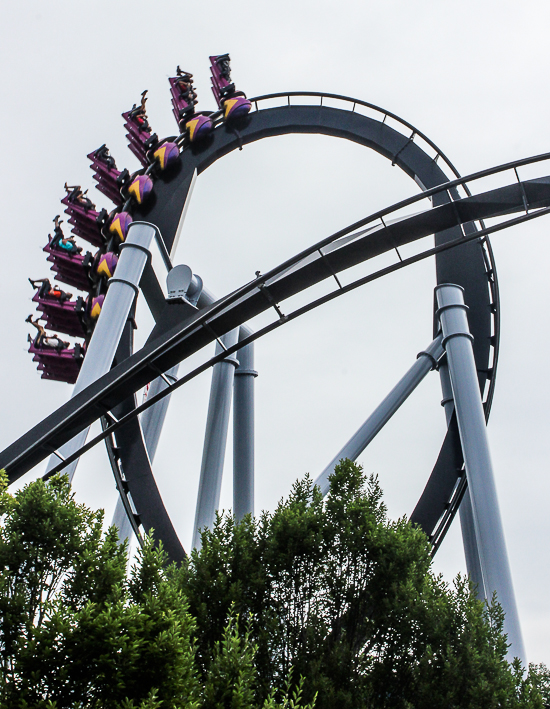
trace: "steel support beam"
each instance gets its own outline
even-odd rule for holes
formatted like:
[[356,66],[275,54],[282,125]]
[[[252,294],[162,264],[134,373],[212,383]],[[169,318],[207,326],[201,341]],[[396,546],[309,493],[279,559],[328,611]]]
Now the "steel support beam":
[[[486,598],[481,564],[481,560],[476,537],[470,491],[466,488],[459,510],[464,550],[468,575],[477,588],[478,597],[482,600]],[[442,390],[442,405],[444,409],[447,423],[449,425],[454,409],[454,401],[448,365],[445,357],[440,364],[439,371]]]
[[484,414],[473,352],[473,348],[462,287],[451,284],[443,284],[436,287],[438,311],[448,363],[451,382],[472,505],[475,534],[479,548],[485,592],[488,602],[495,592],[505,613],[504,628],[510,643],[508,654],[510,658],[517,656],[525,663],[525,654],[503,529],[489,448]]
[[[134,221],[129,228],[127,238],[121,249],[121,253],[116,269],[116,275],[110,279],[107,293],[77,380],[72,393],[73,397],[110,370],[123,330],[137,295],[142,274],[151,257],[149,248],[158,228],[150,223]],[[65,458],[80,448],[85,443],[89,430],[88,426],[64,445],[57,454],[51,454],[47,470],[53,469],[59,462],[59,456]],[[78,459],[64,469],[71,482],[78,463]]]
[[117,501],[111,524],[117,527],[119,542],[121,545],[127,539],[129,544],[133,534],[132,526],[125,509],[120,494],[117,494]]
[[[140,418],[145,442],[151,463],[155,456],[170,401],[171,396],[166,396],[153,406],[145,411]],[[159,377],[151,382],[146,396],[153,397],[168,387],[167,381],[163,377]],[[166,371],[165,376],[168,381],[176,381],[179,368],[179,364]]]
[[441,334],[430,345],[427,349],[419,354],[415,363],[385,398],[353,436],[345,445],[316,479],[314,484],[319,486],[323,495],[327,494],[330,488],[329,479],[339,461],[344,458],[355,460],[363,451],[424,378],[436,365],[443,352]]
[[[236,357],[231,355],[213,367],[212,379],[200,477],[192,544],[193,548],[201,547],[200,530],[212,526],[219,503],[233,389],[234,370],[238,364]],[[238,340],[239,329],[235,328],[220,339],[225,348],[234,346]],[[218,341],[215,354],[220,354],[224,349]]]
[[240,349],[236,354],[239,362],[234,374],[233,427],[233,514],[238,522],[247,514],[254,515],[254,458],[255,454],[254,405],[254,380],[258,374],[254,367],[254,342]]
[[[234,373],[233,404],[233,512],[239,522],[247,513],[254,514],[255,439],[254,420],[254,380],[258,374],[254,367],[254,342],[235,353],[239,363]],[[203,287],[198,303],[199,309],[210,305],[216,301],[215,297],[210,291]],[[246,325],[242,325],[239,330],[239,341],[251,335],[252,331]]]

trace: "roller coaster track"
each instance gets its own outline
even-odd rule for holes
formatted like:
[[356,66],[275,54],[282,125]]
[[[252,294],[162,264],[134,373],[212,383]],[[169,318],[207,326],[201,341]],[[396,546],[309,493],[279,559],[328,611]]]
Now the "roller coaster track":
[[[224,124],[220,114],[214,114],[215,131],[208,145],[183,149],[177,169],[155,180],[154,200],[134,210],[134,217],[155,224],[160,230],[168,253],[174,251],[181,217],[194,178],[221,157],[256,140],[291,133],[315,133],[344,138],[376,150],[415,179],[423,191],[371,215],[327,237],[190,317],[188,308],[169,303],[159,310],[157,322],[145,346],[133,355],[130,348],[110,372],[94,382],[0,453],[0,468],[5,468],[12,483],[96,420],[101,418],[104,430],[49,472],[60,470],[102,440],[111,440],[108,450],[117,482],[137,535],[142,510],[131,508],[118,467],[114,434],[118,435],[141,413],[208,368],[257,339],[325,303],[352,290],[433,255],[436,259],[438,283],[451,282],[464,286],[470,313],[470,326],[475,338],[474,352],[482,394],[488,381],[484,405],[488,418],[495,384],[499,335],[499,305],[496,272],[488,235],[550,212],[550,176],[521,182],[517,169],[550,159],[550,153],[520,160],[462,177],[433,142],[404,120],[369,103],[332,94],[305,92],[266,95],[251,99],[255,108],[237,131]],[[457,453],[456,424],[451,424],[432,475],[412,517],[430,536],[436,551],[458,508],[466,487],[462,457]],[[222,353],[209,359],[141,405],[125,405],[146,383],[260,313],[270,310],[275,316],[274,321]],[[349,268],[394,250],[400,260],[343,286],[339,276]],[[181,558],[183,552],[161,501],[146,528],[155,527],[174,558]],[[326,279],[335,283],[331,292],[283,315],[287,299]],[[509,171],[511,180],[506,186],[475,194],[471,191],[481,179]],[[435,246],[403,260],[398,248],[435,234]],[[405,207],[421,211],[402,216]],[[486,227],[484,219],[500,220]],[[330,101],[340,103],[338,108],[326,104]]]
[[[481,219],[499,217],[524,211],[524,195],[529,203],[529,213],[446,243],[371,274],[282,317],[250,337],[251,341],[310,310],[361,285],[432,255],[450,250],[499,230],[550,212],[550,176],[513,184],[488,192],[454,201],[384,226],[375,223],[394,212],[423,199],[445,193],[454,186],[523,165],[550,158],[549,154],[531,159],[512,163],[440,186],[381,211],[321,241],[176,326],[167,329],[162,320],[157,324],[145,346],[65,404],[0,454],[0,466],[7,470],[11,483],[84,428],[144,386],[160,371],[165,371],[222,335],[272,307],[272,302],[281,303],[293,295],[344,270],[381,254],[435,233]],[[194,375],[242,347],[241,343],[194,370]],[[167,388],[158,398],[169,393],[193,376],[188,375]],[[130,419],[156,402],[152,399],[129,414]],[[95,442],[122,424],[122,419],[107,428]],[[64,468],[68,460],[57,467]]]

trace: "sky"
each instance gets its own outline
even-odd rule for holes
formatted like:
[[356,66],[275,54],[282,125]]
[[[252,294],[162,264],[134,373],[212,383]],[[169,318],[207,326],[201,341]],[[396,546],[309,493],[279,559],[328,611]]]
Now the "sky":
[[[148,116],[159,137],[175,134],[168,82],[177,65],[194,74],[201,110],[215,109],[209,86],[209,55],[231,52],[233,81],[250,96],[283,91],[322,91],[360,98],[398,114],[431,138],[464,175],[515,159],[546,152],[550,148],[547,33],[550,5],[541,1],[465,0],[459,4],[433,0],[339,1],[219,2],[192,6],[170,0],[76,3],[60,0],[4,4],[0,35],[3,169],[0,176],[4,296],[1,317],[4,344],[0,351],[1,420],[0,450],[70,398],[71,386],[41,380],[27,352],[25,316],[34,311],[28,279],[50,276],[43,251],[54,216],[60,212],[64,181],[90,189],[98,206],[110,206],[94,186],[86,154],[106,142],[119,167],[139,167],[126,145],[121,116],[149,89]],[[272,509],[306,471],[316,477],[431,340],[434,261],[425,261],[345,296],[262,339],[256,346],[256,510]],[[416,184],[377,153],[341,140],[318,136],[291,136],[261,141],[216,163],[197,180],[175,262],[186,263],[220,296],[345,225],[418,192]],[[548,322],[550,249],[547,243],[547,217],[497,234],[492,240],[500,285],[502,316],[501,348],[495,397],[488,430],[503,521],[528,660],[550,664],[550,602],[547,591],[550,576],[549,381],[545,365],[550,345]],[[392,518],[411,513],[436,458],[445,430],[438,376],[431,373],[360,458],[366,472],[378,474]],[[175,393],[155,463],[155,473],[167,507],[185,547],[190,545],[210,381],[208,372]],[[77,498],[112,515],[117,496],[104,449],[100,445],[82,460],[74,480]],[[433,567],[449,581],[466,570],[458,519],[437,554]],[[231,444],[229,440],[221,505],[231,508]],[[152,319],[140,303],[136,343],[144,342]],[[43,464],[22,479],[20,485],[43,473]]]

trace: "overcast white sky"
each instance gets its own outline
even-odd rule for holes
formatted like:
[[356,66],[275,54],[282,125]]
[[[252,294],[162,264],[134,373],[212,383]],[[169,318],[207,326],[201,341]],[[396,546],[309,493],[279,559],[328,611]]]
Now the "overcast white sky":
[[[549,150],[548,45],[550,6],[541,0],[466,0],[458,4],[429,0],[256,2],[240,0],[194,4],[161,0],[155,3],[99,0],[91,3],[28,0],[24,3],[4,3],[0,30],[2,121],[3,304],[0,367],[3,402],[1,449],[69,398],[70,386],[41,381],[27,352],[25,316],[34,311],[28,279],[49,275],[42,249],[63,195],[63,182],[94,186],[86,154],[106,142],[120,167],[138,168],[125,143],[121,115],[149,88],[149,121],[160,136],[175,133],[167,79],[178,64],[195,74],[201,109],[215,108],[209,87],[208,55],[230,52],[235,83],[250,96],[285,90],[313,90],[345,94],[378,104],[411,122],[438,144],[463,174]],[[431,339],[434,265],[428,261],[343,298],[263,339],[257,346],[257,510],[270,508],[306,470],[316,476]],[[220,295],[338,228],[418,191],[413,182],[377,154],[340,140],[310,136],[291,136],[246,147],[210,168],[197,183],[176,261],[188,263]],[[547,242],[548,221],[538,220],[493,238],[502,298],[502,343],[497,386],[489,434],[515,586],[529,661],[550,663],[549,539],[549,378],[547,372],[550,251]],[[431,374],[361,458],[366,470],[379,473],[392,516],[410,513],[437,456],[445,428],[438,377]],[[168,509],[187,548],[190,540],[210,377],[206,373],[174,396],[155,467]],[[100,446],[79,466],[75,483],[79,498],[112,514],[116,494],[104,451]],[[435,566],[448,579],[465,569],[458,520],[437,555]],[[221,503],[231,507],[230,445]],[[137,335],[144,339],[149,321],[143,314]],[[109,206],[98,192],[97,205]]]

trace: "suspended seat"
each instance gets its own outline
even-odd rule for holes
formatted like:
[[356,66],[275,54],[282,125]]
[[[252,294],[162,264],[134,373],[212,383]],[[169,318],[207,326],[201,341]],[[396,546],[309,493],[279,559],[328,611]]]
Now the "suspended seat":
[[79,296],[75,301],[60,301],[59,298],[48,296],[41,297],[37,292],[32,299],[37,305],[37,310],[42,313],[41,319],[44,320],[48,329],[76,337],[84,337],[86,333],[86,329],[84,322],[85,302],[83,298]]
[[91,168],[94,172],[94,178],[97,183],[97,189],[110,199],[114,204],[120,207],[124,201],[120,191],[129,176],[128,170],[119,171],[114,160],[110,155],[107,147],[103,145],[95,151],[91,153],[87,156],[92,163]]
[[37,369],[42,372],[41,378],[75,384],[83,361],[85,350],[84,346],[77,343],[74,348],[58,350],[51,347],[41,347],[36,345],[34,340],[31,344],[28,351],[33,354],[33,361],[38,363]]
[[147,156],[147,152],[156,146],[158,142],[158,138],[156,134],[152,134],[147,117],[145,107],[147,90],[142,93],[142,99],[139,108],[135,104],[131,111],[121,114],[125,121],[124,126],[128,132],[126,136],[129,142],[129,148],[144,167],[148,167],[149,163]]
[[229,53],[224,55],[210,56],[211,68],[211,80],[213,93],[219,108],[223,110],[225,121],[241,119],[248,114],[251,108],[251,103],[242,91],[237,91],[234,83],[231,82],[230,61]]
[[52,245],[52,238],[48,236],[48,245],[42,250],[48,254],[47,259],[52,264],[51,270],[56,273],[57,280],[77,288],[88,293],[92,285],[89,274],[93,259],[92,255],[89,251],[84,254],[70,254]]
[[169,78],[170,87],[172,99],[173,112],[179,127],[182,120],[185,122],[195,113],[195,106],[198,102],[197,95],[192,83],[193,79],[193,75],[187,72],[182,72],[178,65],[177,70],[177,76]]
[[102,233],[102,228],[107,217],[107,213],[104,209],[99,212],[95,211],[93,203],[89,200],[83,201],[78,200],[82,197],[82,192],[79,187],[74,189],[61,200],[61,203],[66,206],[65,212],[69,217],[68,221],[72,227],[72,232],[74,235],[84,239],[96,247],[100,247],[105,244],[105,239]]
[[213,123],[210,117],[210,112],[196,112],[195,107],[198,102],[197,98],[197,94],[192,83],[193,76],[187,72],[183,72],[178,65],[176,75],[177,76],[169,78],[172,100],[173,112],[181,132],[187,131],[190,142],[194,143],[199,142],[208,136],[213,131]]

